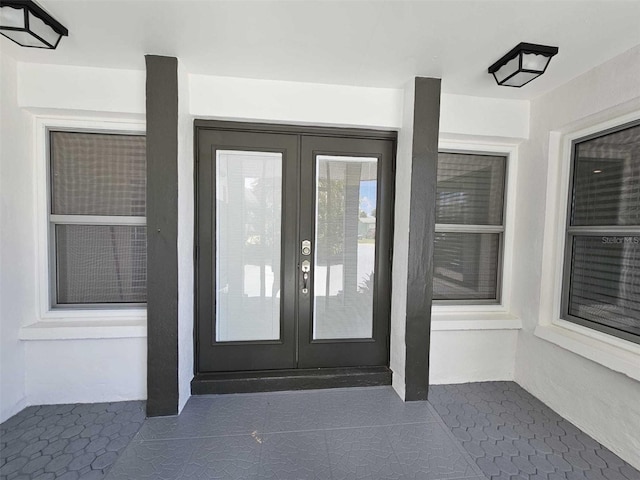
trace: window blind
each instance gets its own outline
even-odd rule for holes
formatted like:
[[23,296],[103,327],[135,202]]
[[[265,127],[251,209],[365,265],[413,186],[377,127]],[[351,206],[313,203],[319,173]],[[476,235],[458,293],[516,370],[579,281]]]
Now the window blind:
[[564,313],[567,319],[635,341],[640,341],[640,124],[574,143],[573,170],[567,245],[568,264],[565,272]]
[[499,302],[499,285],[502,236],[504,231],[503,218],[506,169],[506,156],[441,152],[438,156],[436,207],[436,232],[434,250],[434,300],[444,300],[452,302],[486,301]]

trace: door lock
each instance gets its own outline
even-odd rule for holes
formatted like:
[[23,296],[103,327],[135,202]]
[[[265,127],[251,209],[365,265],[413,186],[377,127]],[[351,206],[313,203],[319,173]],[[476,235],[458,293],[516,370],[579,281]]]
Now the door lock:
[[307,240],[303,240],[302,242],[301,249],[301,254],[305,256],[306,256],[310,255],[311,251],[311,241]]
[[301,264],[302,277],[303,281],[302,293],[307,295],[308,291],[308,284],[310,268],[310,264],[309,260],[304,260]]

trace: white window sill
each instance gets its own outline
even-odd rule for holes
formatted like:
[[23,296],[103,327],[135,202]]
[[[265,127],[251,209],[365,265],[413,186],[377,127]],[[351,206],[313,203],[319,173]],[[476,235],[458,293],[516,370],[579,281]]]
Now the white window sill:
[[144,318],[96,320],[44,320],[21,328],[19,334],[20,340],[60,340],[83,339],[141,338],[147,337],[146,316]]
[[100,321],[112,321],[125,320],[129,321],[146,319],[147,313],[146,307],[128,308],[116,308],[112,309],[104,308],[64,308],[49,308],[43,311],[40,318],[43,322],[54,321],[87,321],[91,322]]
[[480,330],[510,330],[522,328],[522,323],[519,318],[503,311],[440,311],[434,307],[432,314],[431,331],[438,331]]
[[640,382],[640,346],[594,330],[559,319],[556,324],[548,325],[538,325],[535,330],[536,336],[613,370],[624,374]]

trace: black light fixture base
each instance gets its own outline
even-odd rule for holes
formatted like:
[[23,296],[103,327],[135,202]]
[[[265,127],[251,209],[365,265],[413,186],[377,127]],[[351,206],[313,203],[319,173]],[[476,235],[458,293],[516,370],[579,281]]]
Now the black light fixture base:
[[0,34],[21,46],[29,48],[55,49],[63,36],[68,36],[68,30],[33,0],[0,0],[0,7],[3,13],[3,22],[0,26]]
[[[512,49],[495,63],[488,68],[488,73],[493,75],[498,85],[519,88],[525,85],[544,73],[547,68],[551,58],[558,53],[559,49],[556,47],[522,42]],[[517,61],[517,65],[513,62]]]

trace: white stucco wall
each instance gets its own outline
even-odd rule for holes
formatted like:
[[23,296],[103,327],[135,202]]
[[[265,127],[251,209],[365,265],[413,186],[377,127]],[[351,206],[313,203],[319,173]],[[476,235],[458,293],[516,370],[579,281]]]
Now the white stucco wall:
[[[449,309],[449,315],[432,315],[432,322],[429,379],[430,384],[442,384],[494,380],[513,380],[517,330],[512,328],[499,328],[498,324],[505,320],[492,320],[505,315],[500,313],[493,315],[484,313],[476,315],[465,306],[466,312],[460,316],[452,315],[455,309]],[[405,395],[404,369],[406,362],[405,333],[407,294],[409,215],[410,191],[406,186],[411,184],[411,171],[413,131],[413,112],[415,83],[413,79],[404,86],[402,126],[399,130],[396,164],[396,186],[394,240],[394,258],[392,274],[392,286],[390,353],[390,367],[393,372],[393,387],[402,399]],[[491,99],[444,94],[441,103],[441,137],[491,142],[500,137],[506,137],[517,143],[528,134],[528,102],[509,102],[497,101],[495,109],[491,109]],[[481,122],[488,116],[499,121]],[[492,329],[487,329],[491,322]]]
[[190,396],[190,383],[193,377],[194,367],[194,346],[193,339],[194,317],[194,277],[195,271],[194,256],[194,163],[193,146],[194,142],[193,121],[189,111],[189,91],[188,74],[185,66],[179,59],[178,66],[178,216],[178,338],[179,349],[178,353],[179,413],[183,409]]
[[[43,328],[36,290],[38,268],[36,215],[38,210],[32,175],[38,162],[46,162],[39,153],[33,157],[34,133],[27,128],[21,135],[10,134],[17,140],[6,145],[29,159],[11,165],[10,198],[21,214],[8,217],[2,228],[2,254],[9,264],[1,273],[7,272],[19,294],[14,294],[8,303],[4,303],[5,288],[3,283],[2,325],[14,333],[3,335],[3,351],[17,360],[1,363],[13,367],[2,375],[2,382],[23,376],[25,384],[14,399],[2,397],[3,421],[21,397],[23,404],[137,399],[146,397],[146,344],[144,324],[122,324],[116,327],[102,321],[96,329],[85,322],[77,328],[67,323],[55,329]],[[191,227],[193,178],[192,149],[192,118],[205,118],[362,127],[400,130],[400,138],[408,138],[408,131],[402,131],[404,92],[400,90],[235,79],[189,75],[188,92],[184,91],[186,72],[181,64],[179,183],[180,234],[178,244],[180,259],[179,280],[180,406],[188,399],[192,360],[191,314],[193,306],[190,292],[193,284]],[[137,71],[17,63],[17,90],[3,86],[3,95],[13,99],[10,115],[24,119],[28,125],[41,116],[67,118],[104,119],[112,122],[144,120],[145,74]],[[479,355],[478,338],[494,352],[504,344],[504,334],[494,330],[477,334],[469,331],[434,332],[435,351],[444,353],[432,355],[432,377],[444,382],[511,378],[511,368],[501,355]],[[471,97],[443,95],[443,110],[454,108],[456,115],[442,115],[441,131],[460,137],[521,138],[528,130],[528,102],[498,102],[493,109],[485,100]],[[394,329],[391,342],[397,346],[404,342],[404,331]],[[396,353],[392,346],[392,366],[401,371]],[[396,252],[401,251],[402,234],[396,230]],[[478,368],[470,370],[464,366],[472,357]],[[447,357],[439,346],[455,344],[458,349],[447,349]],[[17,338],[19,325],[33,327],[22,330],[23,341]],[[20,369],[20,352],[26,353],[24,370]],[[4,183],[6,157],[3,149],[2,170]],[[16,283],[16,268],[23,277]],[[460,370],[449,367],[444,365],[460,365]]]
[[[190,79],[190,112],[194,117],[281,123],[293,122],[299,124],[347,126],[380,129],[400,130],[405,124],[404,112],[406,85],[404,89],[375,88],[219,77],[191,74]],[[482,98],[461,95],[443,94],[441,98],[440,132],[449,135],[518,138],[527,138],[529,127],[529,101]]]
[[31,163],[32,128],[29,116],[17,107],[17,63],[5,54],[0,54],[0,284],[0,422],[16,413],[26,405],[24,345],[18,340],[20,325],[35,314],[35,295],[36,267],[34,262],[35,240],[33,233],[33,198],[34,187],[31,181],[34,171]]
[[261,121],[269,123],[282,123],[293,122],[300,124],[344,125],[377,128],[397,128],[400,124],[402,94],[400,90],[384,88],[370,88],[346,86],[208,76],[200,75],[190,75],[190,96],[191,114],[199,118],[213,117],[219,119]]
[[[550,142],[550,138],[635,111],[640,112],[640,46],[588,72],[565,85],[533,101],[531,105],[531,138],[521,146],[518,182],[517,222],[515,252],[525,252],[514,265],[514,309],[524,323],[518,339],[515,374],[516,381],[555,410],[636,467],[640,465],[640,382],[536,336],[534,332],[539,325],[549,325],[559,314],[553,310],[551,298],[559,287],[554,282],[557,248],[552,218],[558,206],[549,202],[553,192],[545,187],[556,183],[558,173],[557,162],[568,161],[566,156],[558,156],[558,142]],[[640,371],[640,355],[636,363]],[[566,195],[566,185],[560,194]]]
[[499,329],[495,330],[475,329],[476,330],[432,331],[431,338],[430,365],[430,384],[445,384],[490,381],[508,381],[514,379],[514,375],[517,335],[518,329]]
[[46,159],[37,148],[37,120],[45,117],[52,122],[76,119],[91,125],[97,120],[108,120],[116,128],[124,122],[144,120],[144,72],[65,67],[16,63],[2,56],[2,154],[0,159],[2,199],[0,289],[2,312],[0,319],[2,331],[0,421],[4,420],[28,404],[111,401],[146,398],[146,343],[144,322],[113,319],[43,318],[40,295],[40,219],[37,177],[44,169]]
[[441,99],[441,107],[440,130],[441,135],[468,137],[473,136],[488,138],[500,138],[523,139],[528,138],[529,130],[529,102],[522,100],[513,100],[494,98],[488,98],[449,94],[444,93]]
[[29,108],[37,112],[43,110],[60,110],[60,113],[73,114],[74,110],[94,113],[101,116],[110,114],[120,116],[124,113],[145,115],[145,87],[146,77],[144,71],[111,69],[88,67],[78,67],[25,63],[18,63],[19,81],[18,102],[21,107]]
[[[193,117],[286,123],[332,125],[395,130],[399,131],[396,173],[393,284],[392,298],[390,367],[394,371],[393,384],[400,396],[404,397],[405,334],[409,193],[406,187],[410,181],[414,81],[409,81],[402,90],[323,85],[191,75],[190,104]],[[455,383],[489,380],[513,380],[514,358],[517,332],[513,327],[484,330],[481,320],[474,327],[473,315],[467,317],[466,327],[439,327],[432,332],[432,351],[430,363],[430,378],[433,383]],[[471,143],[510,143],[516,145],[529,135],[529,102],[443,94],[441,98],[441,113],[440,132],[443,137]]]
[[409,210],[411,193],[407,186],[411,185],[412,157],[415,87],[415,80],[413,79],[405,85],[403,95],[403,109],[402,124],[398,134],[396,162],[396,191],[395,196],[393,262],[392,273],[391,321],[390,342],[390,367],[393,372],[392,385],[401,398],[405,399],[405,384],[406,346],[405,342],[406,326],[406,316],[408,277],[408,242],[410,214]]
[[[533,335],[536,327],[545,318],[544,263],[553,245],[546,230],[546,186],[549,175],[549,132],[561,131],[630,110],[640,97],[640,51],[639,47],[533,101],[529,112],[529,102],[486,99],[445,94],[442,98],[441,134],[454,138],[520,139],[531,138],[520,146],[517,187],[518,195],[512,304],[512,311],[524,321],[524,330],[435,329],[432,333],[431,383],[515,379],[538,397],[636,466],[640,466],[640,383]],[[36,163],[46,159],[33,156],[33,118],[39,114],[97,118],[144,118],[144,72],[16,63],[2,56],[0,176],[1,204],[0,310],[1,334],[0,422],[27,404],[144,398],[146,391],[146,344],[144,336],[66,340],[18,340],[19,327],[38,322],[36,201],[33,180]],[[409,116],[402,106],[412,103],[402,90],[304,84],[189,75],[188,113],[181,102],[179,181],[180,224],[188,232],[192,206],[192,178],[190,117],[399,129],[398,186],[405,185]],[[401,324],[402,308],[403,240],[408,230],[402,208],[404,198],[400,192],[397,198],[393,305],[392,368],[402,370],[404,334]],[[180,265],[179,279],[181,320],[191,317],[189,301],[191,244],[187,232],[179,237]],[[190,327],[186,321],[180,331],[180,404],[186,400],[191,350]],[[181,93],[187,74],[181,71]]]
[[29,405],[72,403],[87,403],[146,399],[146,337],[135,338],[26,341],[26,378],[27,400]]

